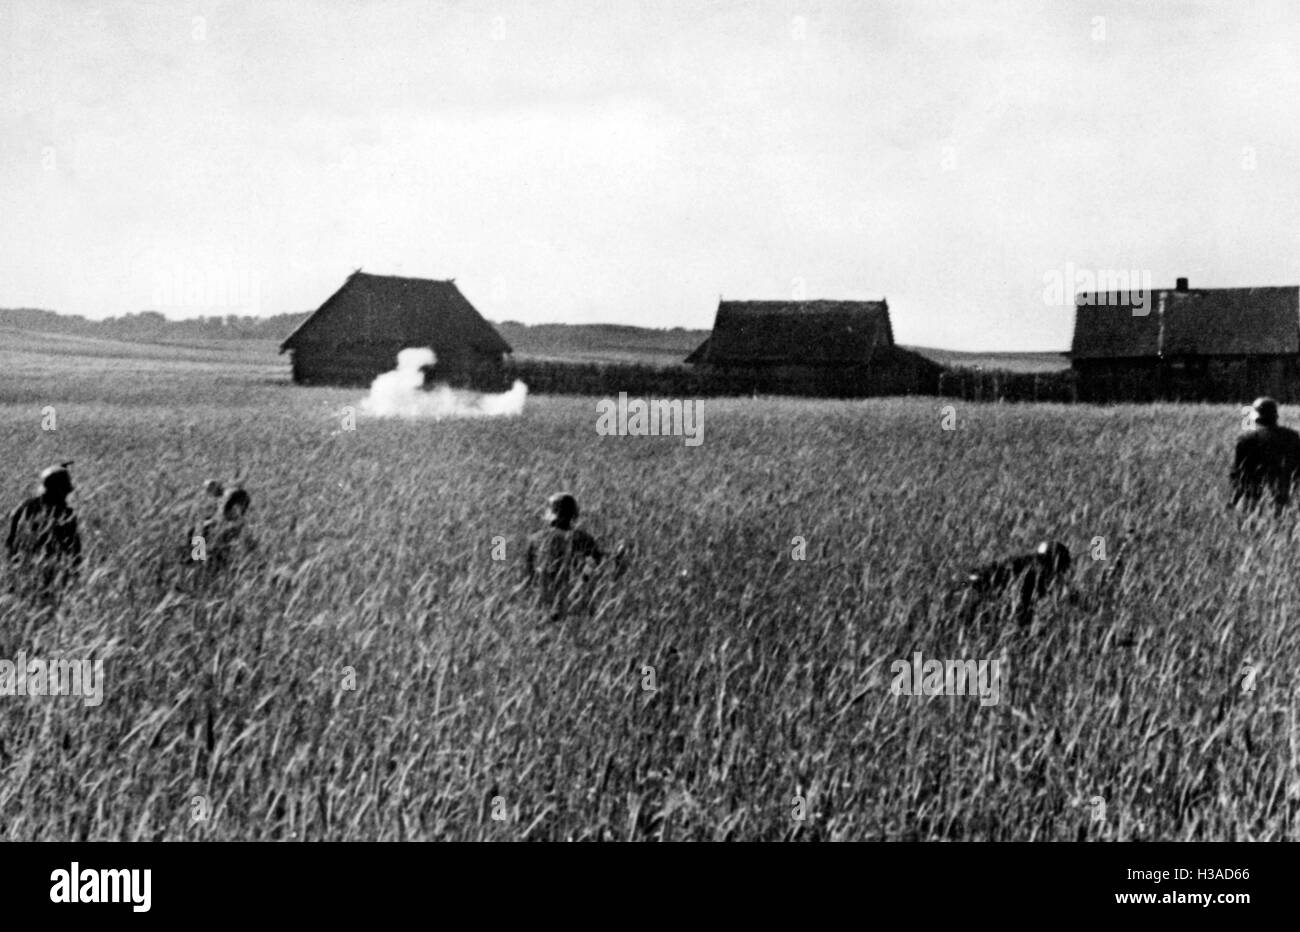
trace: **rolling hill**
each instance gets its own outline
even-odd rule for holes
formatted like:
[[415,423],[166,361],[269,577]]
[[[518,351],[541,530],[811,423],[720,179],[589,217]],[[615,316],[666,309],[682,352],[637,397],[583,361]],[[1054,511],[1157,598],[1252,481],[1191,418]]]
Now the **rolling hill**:
[[[170,320],[152,312],[101,321],[44,311],[0,309],[0,340],[12,349],[39,350],[58,355],[102,355],[117,358],[154,356],[156,350],[166,348],[165,357],[173,358],[176,349],[219,355],[224,352],[254,358],[263,365],[287,364],[287,357],[277,357],[278,344],[304,316],[300,314],[284,314],[271,318],[236,318],[224,323],[217,320]],[[525,324],[509,321],[493,323],[518,358],[567,361],[639,363],[662,366],[679,365],[711,332],[681,328],[664,329],[612,324]],[[905,346],[909,349],[947,367],[1028,373],[1057,371],[1069,368],[1068,356],[1057,352],[973,352]]]

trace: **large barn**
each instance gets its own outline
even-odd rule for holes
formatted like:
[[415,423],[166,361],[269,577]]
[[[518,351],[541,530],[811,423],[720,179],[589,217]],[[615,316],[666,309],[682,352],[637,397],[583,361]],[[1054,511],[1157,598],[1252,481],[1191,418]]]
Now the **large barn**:
[[712,334],[684,361],[709,374],[756,391],[853,397],[870,395],[937,392],[939,365],[895,346],[887,301],[791,300],[787,301],[720,301]]
[[1179,278],[1174,289],[1153,290],[1145,294],[1081,293],[1076,296],[1076,318],[1071,357],[1078,379],[1079,400],[1100,402],[1159,400],[1247,401],[1265,393],[1283,400],[1300,400],[1300,286],[1191,289],[1186,278]]
[[450,384],[491,390],[504,387],[504,357],[513,350],[460,292],[453,282],[367,274],[358,270],[280,345],[280,352],[290,351],[294,381],[303,384],[367,384],[378,375],[394,368],[397,354],[403,348],[430,347],[438,359],[430,378]]

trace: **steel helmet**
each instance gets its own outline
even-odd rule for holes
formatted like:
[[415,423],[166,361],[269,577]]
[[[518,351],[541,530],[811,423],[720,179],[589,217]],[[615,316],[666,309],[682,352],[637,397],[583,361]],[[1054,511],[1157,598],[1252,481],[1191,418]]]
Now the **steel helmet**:
[[66,495],[74,489],[68,468],[72,464],[69,462],[47,468],[41,472],[40,477],[41,485],[44,491],[53,493]]
[[577,518],[579,513],[578,505],[573,495],[566,493],[557,493],[549,497],[547,504],[547,513],[553,520],[571,521]]
[[236,486],[225,490],[221,500],[221,512],[227,515],[235,506],[245,511],[251,506],[251,496],[244,488]]
[[1277,423],[1278,417],[1278,404],[1274,399],[1265,396],[1256,399],[1252,404],[1253,418],[1255,422],[1268,425]]
[[1039,561],[1052,573],[1058,573],[1067,571],[1071,564],[1071,558],[1068,548],[1060,542],[1042,541],[1036,549],[1036,555]]

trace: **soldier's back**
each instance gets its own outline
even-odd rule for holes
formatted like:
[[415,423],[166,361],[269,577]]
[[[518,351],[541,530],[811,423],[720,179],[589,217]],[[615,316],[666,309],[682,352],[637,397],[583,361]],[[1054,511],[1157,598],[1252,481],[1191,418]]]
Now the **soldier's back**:
[[997,594],[1006,590],[1014,582],[1036,566],[1036,560],[1033,554],[1012,557],[986,564],[972,570],[968,576],[968,586],[983,594]]
[[1300,467],[1300,434],[1290,428],[1274,425],[1260,425],[1241,434],[1237,444],[1237,456],[1245,481],[1253,485],[1266,484],[1275,487],[1282,485],[1289,486],[1294,474]]
[[530,579],[538,585],[538,596],[543,604],[562,610],[573,590],[584,578],[584,569],[589,560],[598,562],[602,555],[594,539],[582,529],[547,527],[530,536],[528,548],[528,566]]
[[538,572],[554,574],[570,571],[589,557],[599,559],[599,550],[593,538],[583,530],[574,528],[568,529],[549,527],[535,533],[530,540],[530,547],[535,560],[534,566]]
[[79,544],[79,534],[75,514],[68,505],[48,502],[44,497],[37,495],[26,499],[16,510],[16,533],[13,545],[16,552],[27,557],[55,558],[75,555]]
[[1253,463],[1265,468],[1278,462],[1280,458],[1293,452],[1300,443],[1300,434],[1290,428],[1274,425],[1258,425],[1241,433],[1237,443],[1238,451]]
[[1276,428],[1278,436],[1277,444],[1289,460],[1289,464],[1293,469],[1300,466],[1300,433],[1293,429],[1285,427]]
[[9,591],[46,598],[55,596],[57,592],[77,579],[81,554],[81,543],[75,512],[64,502],[52,502],[38,495],[25,500],[12,515],[7,547],[13,572]]
[[185,563],[210,575],[243,565],[256,548],[243,522],[226,521],[218,517],[205,519],[193,528],[188,541],[184,559]]

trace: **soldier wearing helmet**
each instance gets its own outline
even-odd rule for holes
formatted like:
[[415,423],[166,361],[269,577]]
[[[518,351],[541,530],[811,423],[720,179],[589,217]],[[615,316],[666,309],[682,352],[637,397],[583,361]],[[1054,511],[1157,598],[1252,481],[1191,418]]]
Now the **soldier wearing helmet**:
[[1013,616],[1018,623],[1026,625],[1032,621],[1035,603],[1055,588],[1063,584],[1069,573],[1072,561],[1068,548],[1059,542],[1045,541],[1040,543],[1034,552],[1005,558],[972,570],[967,574],[963,584],[963,597],[967,610],[967,621],[991,609],[994,603],[1009,597]]
[[81,562],[82,543],[75,514],[66,501],[74,489],[68,468],[69,462],[45,469],[40,476],[40,493],[22,502],[12,514],[6,539],[6,552],[16,576],[25,577],[34,583],[41,592],[47,594],[75,578]]
[[591,572],[605,557],[592,536],[573,526],[579,515],[579,509],[575,497],[566,493],[558,493],[549,497],[544,517],[549,526],[530,537],[525,555],[525,586],[537,586],[539,603],[549,612],[553,621],[561,618],[579,594],[578,590],[589,578]]
[[1275,514],[1280,514],[1289,503],[1292,486],[1300,466],[1300,433],[1278,425],[1278,403],[1271,398],[1261,397],[1251,405],[1252,427],[1244,431],[1236,442],[1234,462],[1229,476],[1232,489],[1231,508],[1243,501],[1249,511],[1258,506],[1267,490],[1273,501]]
[[208,480],[204,487],[206,493],[220,499],[214,513],[193,528],[186,546],[185,561],[191,565],[200,566],[212,574],[224,571],[242,556],[255,550],[255,543],[246,528],[246,514],[251,504],[251,495],[240,485],[228,487],[214,480]]

